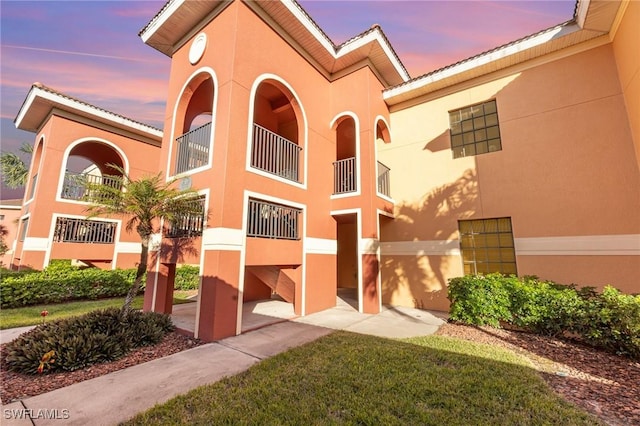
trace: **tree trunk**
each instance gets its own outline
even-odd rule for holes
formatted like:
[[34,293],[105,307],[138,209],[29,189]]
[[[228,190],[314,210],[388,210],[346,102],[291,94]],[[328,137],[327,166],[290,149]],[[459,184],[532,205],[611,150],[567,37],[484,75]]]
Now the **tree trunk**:
[[141,237],[141,248],[140,261],[138,265],[135,280],[127,295],[123,306],[121,310],[121,317],[124,318],[130,313],[133,300],[138,293],[141,287],[143,277],[147,269],[149,242],[150,237]]

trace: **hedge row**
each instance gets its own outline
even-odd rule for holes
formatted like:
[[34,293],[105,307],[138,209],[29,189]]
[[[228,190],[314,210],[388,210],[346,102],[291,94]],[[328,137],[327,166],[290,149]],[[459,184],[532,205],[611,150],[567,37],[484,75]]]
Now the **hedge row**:
[[589,287],[581,289],[531,277],[520,278],[498,274],[457,277],[449,281],[448,296],[450,303],[450,320],[475,325],[487,325],[498,327],[506,323],[535,333],[560,337],[572,337],[592,346],[634,358],[640,358],[640,295],[629,295],[621,293],[616,289],[607,285],[601,294]]
[[[57,303],[74,300],[99,299],[109,297],[118,297],[126,295],[135,278],[136,269],[120,270],[102,270],[95,268],[80,269],[71,265],[69,260],[56,260],[42,271],[22,271],[18,274],[12,273],[2,275],[0,282],[0,308],[10,308],[49,303]],[[198,289],[199,279],[199,267],[185,265],[176,269],[175,289],[180,290]]]
[[104,310],[97,310],[84,315],[50,322],[35,328],[7,344],[5,348],[5,361],[9,370],[30,374],[77,370],[98,363],[116,360],[134,348],[158,343],[167,332],[172,331],[174,327],[168,315],[150,312],[131,311],[124,320],[120,318],[120,311],[117,307]]

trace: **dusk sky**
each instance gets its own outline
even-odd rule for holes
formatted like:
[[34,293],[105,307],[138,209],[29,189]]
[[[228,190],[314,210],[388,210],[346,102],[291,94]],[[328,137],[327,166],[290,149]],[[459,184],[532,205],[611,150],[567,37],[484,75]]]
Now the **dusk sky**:
[[[35,135],[15,129],[13,121],[33,82],[40,82],[56,90],[108,110],[160,128],[164,114],[170,59],[142,42],[137,34],[163,6],[164,0],[97,1],[13,1],[1,0],[0,4],[1,56],[0,117],[0,150],[13,152],[24,142],[33,143]],[[484,51],[571,19],[576,0],[534,1],[338,1],[303,0],[299,2],[335,44],[339,44],[376,24],[380,25],[413,78]],[[2,188],[1,199],[14,198],[22,195]]]

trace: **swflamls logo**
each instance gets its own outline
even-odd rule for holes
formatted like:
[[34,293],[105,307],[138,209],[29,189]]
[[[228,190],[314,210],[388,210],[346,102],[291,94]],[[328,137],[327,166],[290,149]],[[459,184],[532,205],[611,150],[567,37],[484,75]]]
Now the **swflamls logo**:
[[5,420],[14,419],[33,419],[62,420],[70,418],[70,414],[68,409],[30,409],[26,408],[20,409],[7,409],[9,408],[3,410],[3,416]]

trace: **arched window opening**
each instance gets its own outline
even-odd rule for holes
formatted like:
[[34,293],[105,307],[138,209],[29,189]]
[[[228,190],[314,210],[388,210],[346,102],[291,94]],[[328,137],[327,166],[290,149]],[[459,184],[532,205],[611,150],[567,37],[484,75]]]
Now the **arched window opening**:
[[125,166],[123,160],[115,149],[108,145],[97,141],[87,141],[79,144],[72,148],[69,153],[65,167],[65,176],[61,194],[61,198],[73,200],[82,200],[87,194],[87,190],[88,184],[102,184],[116,187],[121,185],[122,173],[116,168],[111,166],[114,165],[124,170]]
[[300,166],[300,159],[302,148],[299,143],[301,139],[296,100],[288,89],[278,82],[269,80],[261,83],[257,89],[254,102],[253,127],[253,134],[251,154],[251,167],[270,173],[295,182],[299,182],[301,177]]
[[335,129],[336,137],[336,160],[333,164],[334,168],[334,194],[340,194],[354,192],[357,190],[357,169],[356,146],[356,125],[355,121],[352,117],[346,116],[339,120]]
[[32,199],[35,195],[38,174],[41,160],[42,156],[44,142],[44,138],[40,138],[33,153],[33,157],[31,171],[31,177],[29,187],[28,200]]
[[214,83],[210,74],[202,73],[193,78],[185,89],[179,102],[182,108],[179,109],[174,129],[180,129],[181,133],[175,140],[175,145],[173,167],[173,174],[184,173],[194,169],[208,165],[210,160],[211,140],[213,121],[213,113]]
[[[377,192],[390,198],[390,168],[378,160],[377,165]],[[376,124],[376,149],[379,150],[386,144],[390,143],[390,135],[389,130],[384,121],[380,119]]]

